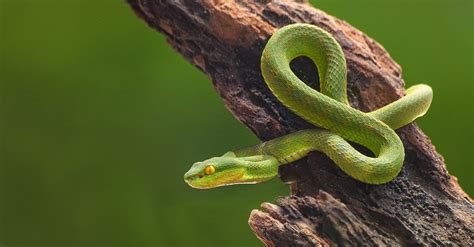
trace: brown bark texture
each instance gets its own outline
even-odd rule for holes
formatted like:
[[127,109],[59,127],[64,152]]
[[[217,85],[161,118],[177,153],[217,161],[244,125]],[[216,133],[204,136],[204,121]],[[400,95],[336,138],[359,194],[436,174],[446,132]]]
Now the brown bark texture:
[[[292,194],[279,200],[277,205],[263,202],[261,210],[253,210],[249,219],[249,225],[259,239],[268,246],[474,246],[474,209],[471,198],[460,188],[455,177],[448,174],[442,157],[436,151],[430,140],[413,122],[397,131],[404,144],[406,157],[402,171],[394,181],[383,185],[369,185],[356,181],[346,175],[323,154],[316,152],[297,162],[280,167],[279,175],[282,180],[290,184]],[[399,65],[393,60],[382,46],[349,24],[311,6],[304,1],[236,0],[127,0],[134,12],[150,26],[166,36],[168,43],[185,58],[208,76],[227,107],[235,117],[249,128],[263,141],[271,139],[300,130],[314,127],[287,109],[274,97],[265,84],[260,71],[260,57],[263,49],[270,36],[280,27],[293,23],[308,23],[316,25],[331,33],[342,46],[347,60],[348,72],[348,93],[351,106],[365,112],[372,111],[404,96],[404,83]],[[293,71],[307,83],[317,89],[319,84],[315,65],[308,59],[300,58],[291,63]]]

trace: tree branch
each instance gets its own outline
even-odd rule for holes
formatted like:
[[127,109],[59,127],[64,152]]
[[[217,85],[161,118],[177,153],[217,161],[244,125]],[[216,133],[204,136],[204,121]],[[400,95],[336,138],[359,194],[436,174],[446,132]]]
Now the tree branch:
[[[315,152],[305,159],[292,164],[280,167],[279,175],[283,181],[291,182],[292,195],[279,200],[278,205],[266,203],[262,204],[263,211],[253,210],[248,223],[259,239],[269,246],[360,245],[474,245],[474,208],[471,200],[458,185],[456,178],[448,174],[442,157],[438,154],[428,138],[413,122],[397,131],[405,146],[406,156],[403,168],[398,178],[385,185],[367,185],[354,180],[343,173],[325,155]],[[271,93],[264,82],[260,72],[260,56],[269,37],[279,28],[288,24],[298,22],[314,24],[330,32],[340,43],[346,56],[348,68],[348,95],[352,106],[365,112],[374,110],[404,96],[404,86],[400,67],[379,44],[347,23],[310,6],[303,1],[238,0],[127,0],[131,7],[146,23],[166,36],[169,43],[188,60],[211,78],[215,88],[232,114],[264,141],[302,129],[315,128],[285,108]],[[314,65],[307,59],[300,59],[292,64],[294,72],[315,88],[319,87]]]

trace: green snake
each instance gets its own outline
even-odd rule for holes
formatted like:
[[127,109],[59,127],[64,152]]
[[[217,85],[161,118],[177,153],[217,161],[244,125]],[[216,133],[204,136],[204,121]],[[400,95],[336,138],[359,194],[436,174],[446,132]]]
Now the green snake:
[[[265,181],[277,176],[279,166],[302,158],[312,151],[319,151],[324,153],[341,169],[348,175],[355,179],[368,184],[382,184],[393,180],[401,170],[405,156],[403,144],[394,130],[407,124],[426,113],[432,101],[432,88],[422,84],[413,86],[406,90],[406,96],[375,111],[365,113],[351,107],[347,101],[346,63],[344,54],[339,44],[329,33],[318,27],[307,24],[291,24],[280,29],[268,40],[261,57],[261,69],[264,80],[274,95],[289,109],[307,121],[323,129],[309,129],[299,131],[250,147],[228,152],[221,156],[195,163],[184,176],[184,180],[192,187],[202,189],[235,184],[250,184]],[[317,64],[320,81],[320,91],[314,90],[298,78],[292,71],[289,65],[292,60],[301,56],[307,56]],[[374,157],[365,155],[356,150],[348,141],[357,143],[367,148],[373,153]]]

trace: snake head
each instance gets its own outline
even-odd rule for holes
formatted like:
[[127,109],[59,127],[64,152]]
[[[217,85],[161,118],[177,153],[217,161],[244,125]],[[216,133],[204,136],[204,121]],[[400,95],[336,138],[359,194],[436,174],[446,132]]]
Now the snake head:
[[204,161],[194,163],[188,172],[184,175],[184,179],[191,187],[199,189],[208,189],[223,186],[237,184],[251,184],[267,180],[277,175],[278,169],[278,163],[276,159],[271,156],[262,155],[243,157],[237,157],[233,152],[229,152],[219,157],[214,157]]

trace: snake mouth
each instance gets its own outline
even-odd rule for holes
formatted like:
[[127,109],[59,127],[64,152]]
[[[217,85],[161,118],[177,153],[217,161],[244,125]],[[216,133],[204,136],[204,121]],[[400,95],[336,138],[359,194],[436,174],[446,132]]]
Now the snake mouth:
[[235,184],[244,184],[249,182],[241,180],[244,174],[239,171],[235,171],[231,172],[222,173],[218,174],[208,175],[201,173],[186,173],[184,176],[184,181],[191,187],[197,189],[209,189],[224,186]]
[[206,189],[206,188],[195,185],[191,180],[185,180],[186,183],[191,187],[197,189]]
[[184,181],[191,187],[197,189],[206,189],[211,187],[203,186],[203,184],[198,181],[204,177],[203,175],[191,175],[189,176],[185,176]]
[[184,182],[186,183],[193,188],[202,189],[204,188],[202,186],[198,186],[196,182],[203,178],[205,176],[201,174],[192,174],[186,173],[184,176]]
[[192,185],[194,184],[190,181],[192,180],[188,178],[184,178],[184,182],[188,184],[190,186],[194,188],[196,188]]

